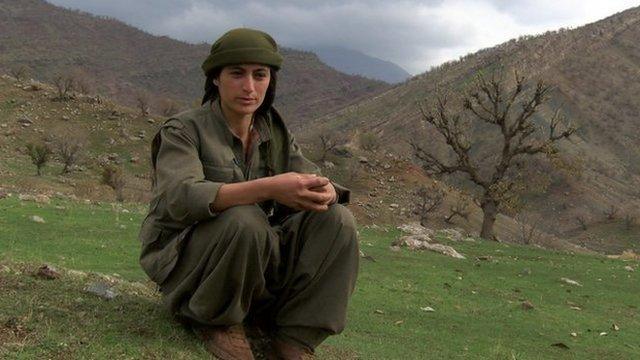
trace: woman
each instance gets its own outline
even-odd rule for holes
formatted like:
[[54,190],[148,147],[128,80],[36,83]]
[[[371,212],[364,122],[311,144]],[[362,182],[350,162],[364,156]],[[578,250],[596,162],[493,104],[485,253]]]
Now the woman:
[[206,78],[203,106],[180,114],[166,122],[153,140],[152,151],[154,197],[140,233],[142,244],[141,265],[153,281],[159,285],[165,305],[177,319],[191,325],[204,342],[210,352],[222,359],[254,359],[244,332],[246,324],[258,324],[272,336],[271,359],[301,359],[311,356],[314,350],[327,336],[341,332],[345,324],[347,303],[354,287],[358,265],[358,249],[354,217],[341,203],[348,203],[349,191],[320,176],[316,166],[304,157],[272,104],[275,96],[276,74],[282,62],[276,43],[267,33],[251,29],[236,29],[228,32],[214,43],[209,56],[202,65]]

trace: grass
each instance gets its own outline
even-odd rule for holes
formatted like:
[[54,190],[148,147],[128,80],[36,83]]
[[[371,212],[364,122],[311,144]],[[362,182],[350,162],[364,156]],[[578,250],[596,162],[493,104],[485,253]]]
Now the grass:
[[[577,255],[534,248],[486,242],[450,243],[468,259],[458,260],[429,252],[391,251],[388,244],[400,234],[396,230],[387,231],[362,228],[361,248],[376,261],[362,259],[358,284],[350,305],[348,326],[344,333],[330,338],[318,351],[320,359],[606,359],[634,359],[640,357],[640,321],[637,298],[640,288],[638,263],[585,255]],[[144,215],[144,208],[125,205],[127,214],[108,204],[89,204],[60,200],[39,204],[7,198],[0,200],[0,258],[7,266],[0,268],[0,357],[12,359],[50,358],[110,358],[114,359],[147,358],[205,359],[207,355],[194,337],[169,319],[160,308],[160,299],[137,265],[139,245],[136,239],[138,225]],[[43,262],[67,268],[111,274],[116,273],[123,279],[116,284],[122,295],[113,300],[107,301],[84,292],[83,287],[99,275],[73,276],[64,272],[61,279],[47,281],[28,275]],[[560,281],[561,276],[578,281],[583,286],[571,286]],[[28,220],[31,215],[42,216],[47,223],[41,224]],[[534,305],[533,310],[524,310],[521,303],[527,299]],[[636,272],[626,271],[624,266],[633,266]]]

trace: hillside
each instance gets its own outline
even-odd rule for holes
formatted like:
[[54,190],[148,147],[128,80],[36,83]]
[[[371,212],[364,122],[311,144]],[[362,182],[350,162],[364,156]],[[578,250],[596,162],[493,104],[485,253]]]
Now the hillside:
[[[579,129],[572,140],[561,144],[565,162],[571,164],[577,172],[549,175],[549,166],[542,161],[535,163],[530,172],[549,184],[544,193],[526,192],[522,194],[533,215],[541,216],[545,231],[560,235],[571,234],[579,227],[577,219],[580,215],[589,222],[598,223],[604,218],[604,212],[612,206],[618,209],[617,217],[639,216],[640,202],[640,163],[636,160],[640,155],[640,122],[637,115],[640,111],[640,46],[637,40],[640,36],[640,8],[633,8],[602,20],[576,29],[550,32],[537,36],[522,37],[439,66],[381,94],[319,119],[324,128],[356,137],[358,133],[373,132],[391,149],[408,160],[410,154],[406,140],[417,135],[428,140],[434,151],[444,153],[442,139],[431,130],[424,130],[417,103],[434,100],[437,89],[459,91],[465,89],[479,71],[487,73],[502,66],[508,75],[515,68],[533,80],[542,79],[556,86],[549,104],[540,114],[549,115],[557,106]],[[490,142],[494,135],[478,130],[478,138]],[[538,123],[545,127],[539,115]]]
[[[30,76],[38,80],[51,81],[58,75],[73,75],[82,79],[88,86],[91,92],[108,96],[131,106],[135,104],[137,94],[144,92],[152,97],[152,110],[160,114],[161,100],[166,98],[180,101],[183,107],[191,106],[202,97],[204,78],[199,67],[209,52],[210,44],[193,45],[168,38],[151,35],[114,19],[94,16],[89,14],[57,7],[40,0],[1,0],[0,8],[0,73],[8,73],[25,65]],[[343,74],[323,64],[314,54],[290,49],[282,49],[285,60],[279,83],[277,103],[295,128],[312,118],[337,110],[357,100],[370,96],[387,88],[386,84],[361,77]]]

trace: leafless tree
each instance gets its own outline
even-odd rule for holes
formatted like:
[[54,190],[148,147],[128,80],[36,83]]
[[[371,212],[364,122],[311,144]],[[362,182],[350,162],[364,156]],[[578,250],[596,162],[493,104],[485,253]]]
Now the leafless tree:
[[337,137],[327,132],[323,132],[318,136],[320,146],[321,156],[318,162],[324,162],[329,152],[337,147],[338,143]]
[[85,71],[77,67],[72,73],[72,77],[74,82],[74,89],[78,91],[83,94],[89,94],[92,92],[92,88],[89,74]]
[[138,92],[136,96],[136,100],[137,106],[140,111],[140,115],[143,116],[147,116],[149,113],[149,103],[150,99],[148,94],[144,92],[140,91],[142,92]]
[[584,215],[577,215],[576,218],[576,220],[580,226],[583,231],[586,231],[588,227],[587,226],[587,221]]
[[415,205],[415,213],[419,216],[421,225],[426,227],[427,221],[431,213],[437,209],[442,203],[445,195],[442,190],[434,185],[430,186],[431,187],[421,186],[414,193],[416,202]]
[[520,233],[521,239],[523,244],[527,245],[535,243],[541,234],[539,227],[542,217],[538,216],[539,217],[528,216],[521,213],[516,218],[520,225]]
[[57,139],[56,143],[57,149],[57,153],[64,166],[62,170],[61,174],[65,174],[70,172],[72,166],[77,164],[79,160],[82,153],[83,148],[83,144],[79,140],[71,138],[66,137],[62,137]]
[[455,204],[451,206],[449,214],[445,219],[445,223],[451,224],[455,215],[467,221],[470,213],[469,206],[469,202],[467,199],[460,197]]
[[34,144],[30,143],[26,145],[27,153],[30,157],[33,164],[37,166],[37,171],[36,175],[41,177],[41,170],[46,164],[50,160],[51,151],[50,147],[45,144]]
[[[544,139],[535,139],[543,134],[533,122],[533,116],[548,99],[552,87],[539,80],[531,91],[525,90],[529,87],[525,77],[515,73],[515,86],[508,89],[503,76],[494,72],[490,78],[478,74],[471,91],[463,96],[461,109],[453,113],[445,95],[439,95],[432,109],[421,108],[424,121],[434,127],[437,132],[443,136],[449,149],[454,153],[454,162],[447,162],[440,159],[416,141],[411,142],[415,155],[428,172],[442,174],[464,173],[482,192],[480,203],[483,213],[483,221],[480,236],[486,239],[494,239],[493,226],[501,205],[513,198],[517,182],[508,174],[513,165],[537,154],[552,154],[558,151],[553,144],[572,135],[576,129],[568,124],[564,126],[565,130],[558,129],[564,119],[557,110],[547,121],[549,130]],[[470,130],[470,120],[491,125],[499,129],[502,140],[502,147],[493,156],[496,160],[495,165],[488,165],[472,160],[470,136],[474,134]]]
[[57,100],[68,100],[70,97],[70,93],[74,90],[75,86],[75,81],[72,75],[68,74],[64,75],[60,74],[55,77],[53,82],[58,92]]
[[10,74],[19,82],[24,81],[28,74],[28,70],[26,66],[22,65],[21,66],[13,68],[10,70]]
[[607,209],[603,211],[607,219],[607,220],[611,221],[614,220],[618,211],[618,209],[613,205],[609,205],[611,206]]
[[102,178],[102,182],[110,187],[115,191],[116,195],[116,201],[120,202],[124,202],[124,188],[126,183],[124,175],[122,168],[110,165],[103,166]]

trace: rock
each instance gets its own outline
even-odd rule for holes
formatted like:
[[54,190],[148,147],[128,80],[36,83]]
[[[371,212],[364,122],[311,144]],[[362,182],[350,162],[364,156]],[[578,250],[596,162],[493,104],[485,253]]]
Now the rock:
[[111,300],[118,296],[118,294],[113,288],[111,284],[104,282],[94,282],[87,286],[84,290],[89,293],[96,295],[107,300]]
[[156,123],[155,122],[153,119],[149,118],[145,121],[147,121],[147,123],[152,124]]
[[133,156],[132,158],[131,156],[130,162],[133,163],[138,163],[140,159],[138,156]]
[[435,310],[431,307],[427,306],[425,307],[420,307],[421,310],[427,312],[435,312]]
[[335,168],[335,164],[332,162],[328,161],[324,161],[323,163],[323,167],[327,169],[331,169]]
[[53,267],[46,264],[42,266],[36,271],[35,275],[40,278],[50,280],[56,279],[60,277],[60,273]]
[[559,280],[567,284],[575,286],[579,286],[581,287],[582,285],[576,281],[568,278],[563,277]]
[[67,121],[71,120],[70,119],[70,117],[66,115],[62,115],[62,120]]
[[535,308],[533,304],[530,301],[526,300],[521,303],[522,310],[531,310]]
[[369,161],[366,157],[362,156],[361,155],[358,159],[359,162],[362,163],[368,163]]
[[30,220],[37,223],[45,223],[45,221],[42,217],[35,215],[33,215],[29,217]]
[[33,121],[29,118],[25,116],[22,116],[18,118],[17,121],[20,125],[24,127],[28,127],[32,125],[33,123]]
[[410,235],[401,237],[392,244],[392,246],[405,246],[411,250],[427,250],[439,253],[456,258],[461,259],[465,259],[465,257],[449,246],[444,245],[435,243],[431,243],[431,238],[425,234],[420,235]]
[[397,229],[398,229],[405,233],[415,235],[420,235],[425,234],[429,236],[433,236],[435,232],[431,229],[426,228],[421,225],[417,222],[413,222],[409,223],[403,224],[397,227]]
[[37,203],[45,204],[49,204],[50,202],[50,197],[46,195],[42,194],[37,194],[39,195],[35,195],[34,200]]
[[460,231],[456,229],[452,229],[448,228],[450,229],[444,229],[439,232],[442,234],[450,240],[458,242],[458,241],[462,241],[464,237]]
[[625,270],[630,272],[634,272],[636,270],[631,266],[628,265],[624,267]]
[[399,207],[399,205],[395,203],[392,203],[388,206],[391,208],[395,209]]

